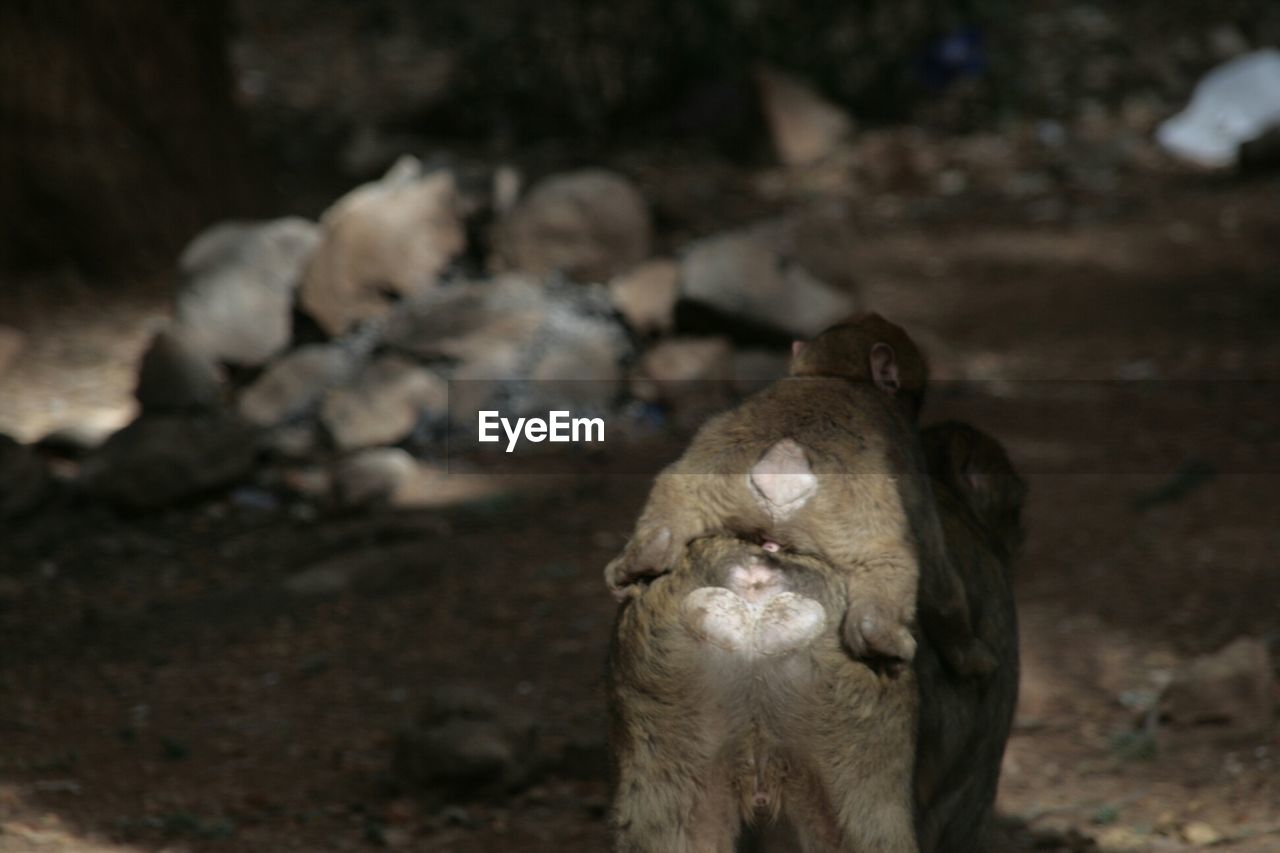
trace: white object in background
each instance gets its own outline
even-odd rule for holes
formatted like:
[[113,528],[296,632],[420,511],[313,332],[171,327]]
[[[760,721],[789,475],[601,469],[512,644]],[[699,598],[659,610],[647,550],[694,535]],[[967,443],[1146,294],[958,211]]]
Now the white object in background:
[[1280,125],[1280,50],[1267,48],[1237,58],[1217,67],[1204,76],[1194,89],[1190,102],[1183,111],[1162,123],[1156,131],[1157,142],[1170,153],[1203,166],[1214,167],[1230,166],[1236,164],[1239,145],[1260,136],[1271,127]]

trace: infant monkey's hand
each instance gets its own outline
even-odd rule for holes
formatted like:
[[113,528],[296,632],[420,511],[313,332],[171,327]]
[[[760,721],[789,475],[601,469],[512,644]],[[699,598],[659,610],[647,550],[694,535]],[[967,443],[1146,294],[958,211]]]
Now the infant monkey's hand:
[[844,641],[852,656],[858,659],[882,664],[889,675],[896,675],[913,660],[916,650],[916,641],[909,628],[910,618],[897,607],[872,600],[863,600],[852,602],[846,612],[842,630]]
[[669,528],[663,527],[650,532],[638,531],[627,544],[622,553],[605,567],[605,580],[615,598],[620,601],[640,593],[649,581],[668,572],[678,555],[677,549],[683,542],[677,546]]

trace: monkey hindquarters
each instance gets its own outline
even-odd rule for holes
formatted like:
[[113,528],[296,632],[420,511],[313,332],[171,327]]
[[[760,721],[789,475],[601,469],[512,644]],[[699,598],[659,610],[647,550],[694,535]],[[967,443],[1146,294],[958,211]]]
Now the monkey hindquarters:
[[839,572],[818,560],[770,557],[761,548],[728,537],[696,541],[674,570],[621,609],[609,660],[616,790],[612,817],[618,850],[658,853],[730,852],[743,827],[778,821],[797,835],[807,851],[915,853],[911,778],[914,759],[915,683],[909,671],[894,679],[882,678],[842,650],[838,630],[846,605],[846,585]]

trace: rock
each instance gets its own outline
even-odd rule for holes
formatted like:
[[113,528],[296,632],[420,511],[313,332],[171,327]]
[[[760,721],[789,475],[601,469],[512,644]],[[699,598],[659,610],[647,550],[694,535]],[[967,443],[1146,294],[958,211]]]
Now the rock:
[[25,345],[25,335],[12,327],[0,325],[0,375],[4,374],[17,360],[18,356]]
[[613,304],[631,329],[641,334],[668,334],[673,328],[675,307],[679,294],[679,265],[668,259],[655,259],[643,263],[612,279],[608,285]]
[[391,506],[398,509],[422,509],[469,504],[492,503],[507,497],[514,493],[519,484],[509,478],[491,474],[469,474],[453,472],[444,467],[418,463],[415,470],[399,484],[397,489],[389,500]]
[[294,293],[306,262],[319,241],[319,229],[314,223],[298,218],[286,218],[264,223],[225,223],[208,229],[191,242],[179,260],[182,277],[176,299],[175,318],[180,330],[177,334],[188,347],[205,352],[212,359],[245,366],[261,365],[288,346],[291,335]]
[[448,386],[444,379],[432,371],[395,356],[387,356],[369,364],[347,385],[327,391],[321,404],[320,419],[336,446],[342,450],[397,443],[407,437],[423,418],[444,423],[448,414]]
[[1275,708],[1276,687],[1267,646],[1264,640],[1242,637],[1216,652],[1193,659],[1175,671],[1160,700],[1161,716],[1175,725],[1219,724],[1250,731],[1262,729],[1270,724]]
[[505,415],[545,414],[550,408],[606,412],[622,387],[621,362],[631,349],[625,332],[616,321],[606,290],[601,286],[545,285],[525,276],[505,275],[491,282],[450,286],[407,306],[389,324],[384,340],[390,345],[424,358],[447,358],[457,363],[451,376],[450,419],[457,425],[473,428],[480,408],[501,408]]
[[341,335],[359,321],[387,315],[393,306],[389,296],[412,297],[430,289],[452,260],[465,249],[465,229],[458,210],[457,191],[453,175],[443,171],[423,175],[420,162],[408,156],[397,162],[382,180],[356,188],[333,205],[322,217],[323,236],[309,263],[299,294],[300,306],[330,335]]
[[656,389],[654,395],[638,395],[648,399],[661,395],[656,391],[664,386],[686,382],[704,380],[725,381],[733,376],[733,350],[728,338],[710,338],[680,338],[663,341],[650,348],[640,358],[635,375],[637,383]]
[[603,309],[605,298],[603,291],[597,291],[588,299],[579,298],[581,294],[566,295],[564,299],[553,299],[531,353],[528,371],[529,382],[506,383],[512,410],[519,414],[544,412],[556,409],[566,409],[577,415],[602,415],[610,411],[623,388],[624,374],[621,363],[630,350],[625,333]]
[[787,229],[777,222],[726,233],[694,243],[686,250],[681,263],[681,290],[684,298],[705,304],[722,312],[776,328],[796,337],[809,338],[852,313],[857,304],[851,297],[828,286],[795,260]]
[[184,414],[144,415],[110,437],[83,465],[82,482],[87,494],[127,509],[137,510],[156,508],[236,483],[251,472],[257,452],[257,430],[230,412],[213,411]]
[[548,309],[548,290],[535,279],[520,275],[503,275],[489,282],[471,282],[443,287],[409,303],[389,321],[384,338],[387,344],[422,358],[444,358],[462,363],[490,359],[508,361],[514,366],[519,360],[519,353],[535,337]]
[[308,412],[317,406],[327,390],[349,380],[356,368],[357,359],[350,349],[337,343],[305,345],[274,362],[260,377],[244,390],[238,401],[238,411],[251,422],[264,427],[277,426]]
[[0,519],[12,519],[29,513],[38,508],[51,494],[53,481],[45,462],[29,447],[4,434],[0,434]]
[[341,460],[334,468],[332,483],[335,500],[342,506],[354,508],[391,503],[416,475],[418,462],[405,450],[397,448],[378,447],[359,451]]
[[1213,826],[1202,821],[1191,821],[1181,827],[1180,833],[1185,841],[1194,846],[1201,847],[1214,845],[1223,839],[1222,834]]
[[645,352],[638,361],[632,377],[632,390],[635,396],[648,402],[661,403],[674,412],[682,425],[689,426],[713,411],[727,406],[732,399],[733,353],[731,344],[726,338],[675,338],[659,343]]
[[601,169],[586,169],[548,177],[536,184],[499,225],[496,243],[501,260],[512,268],[537,275],[559,272],[581,282],[605,282],[648,257],[652,231],[648,208],[639,191],[627,178]]
[[436,789],[453,798],[478,794],[508,792],[528,784],[538,763],[536,752],[536,729],[528,718],[505,711],[496,700],[476,690],[445,688],[436,691],[418,721],[397,734],[393,756],[393,769],[397,776],[416,785]]
[[218,366],[208,354],[187,340],[182,327],[169,326],[156,333],[142,358],[135,394],[144,413],[154,413],[215,408],[223,402],[223,376]]
[[801,167],[814,164],[830,156],[852,134],[853,122],[846,113],[796,78],[774,69],[763,68],[756,72],[763,112],[770,131],[776,153],[783,164],[789,167]]

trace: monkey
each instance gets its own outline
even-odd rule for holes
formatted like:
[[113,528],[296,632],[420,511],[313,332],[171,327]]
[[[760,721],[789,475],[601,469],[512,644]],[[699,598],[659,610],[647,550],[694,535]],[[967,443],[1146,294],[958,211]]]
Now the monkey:
[[839,629],[850,601],[844,571],[808,554],[766,551],[758,544],[719,534],[695,540],[683,551],[673,571],[655,579],[643,595],[629,598],[619,609],[609,655],[610,735],[614,795],[609,817],[616,851],[629,853],[731,853],[740,835],[776,828],[792,834],[805,851],[826,853],[917,853],[912,784],[917,697],[911,671],[890,677],[847,655]]
[[1009,571],[1022,535],[1020,515],[1027,490],[999,443],[969,425],[948,422],[926,428],[922,435],[946,540],[974,608],[974,627],[1001,662],[991,680],[959,678],[945,667],[927,632],[910,670],[891,678],[846,655],[837,629],[851,594],[841,569],[811,555],[766,551],[761,545],[722,535],[700,538],[686,547],[673,571],[655,579],[644,595],[629,598],[619,610],[609,653],[608,679],[613,790],[610,823],[618,853],[753,850],[860,851],[973,853],[984,848],[1018,687],[1017,633]]
[[954,677],[943,664],[939,651],[926,633],[912,666],[920,689],[914,785],[920,847],[924,853],[975,853],[986,848],[1003,754],[1012,724],[1019,682],[1018,637],[1011,572],[1024,536],[1021,517],[1028,489],[999,442],[968,424],[947,422],[924,428],[922,439],[951,563],[964,584],[971,608],[973,630],[999,661],[990,678],[981,681]]
[[921,621],[945,641],[947,660],[958,672],[979,676],[989,673],[996,661],[971,632],[963,588],[948,564],[915,425],[927,385],[927,364],[905,331],[874,313],[855,317],[793,347],[791,376],[753,395],[735,409],[711,419],[699,431],[683,456],[658,475],[633,535],[621,554],[606,567],[606,580],[620,599],[641,592],[640,579],[666,572],[689,542],[715,531],[755,537],[768,551],[786,550],[821,556],[846,570],[849,583],[857,588],[844,622],[845,642],[855,657],[879,660],[896,670],[914,657],[918,585],[929,588]]

